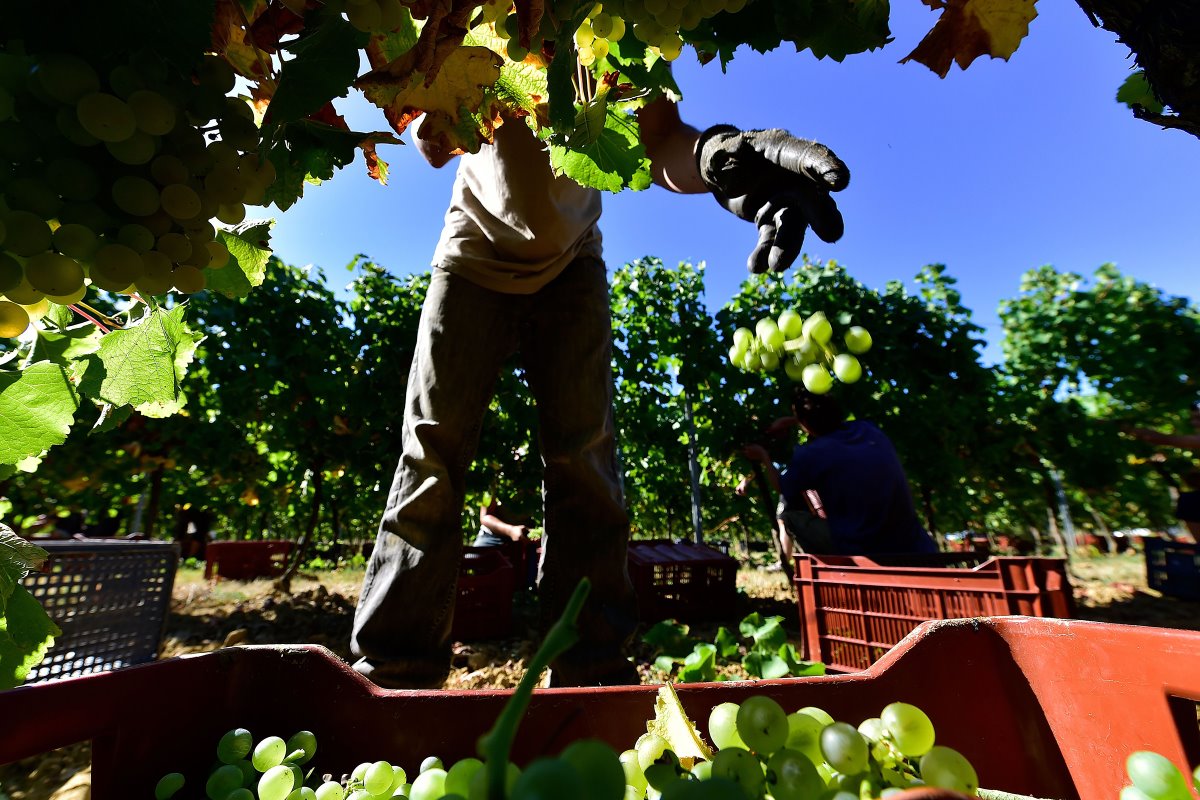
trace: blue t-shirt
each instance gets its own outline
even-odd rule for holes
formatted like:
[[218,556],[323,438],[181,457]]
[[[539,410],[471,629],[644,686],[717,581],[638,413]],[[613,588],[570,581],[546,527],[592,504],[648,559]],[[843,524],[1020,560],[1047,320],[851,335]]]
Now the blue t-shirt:
[[870,422],[854,420],[827,434],[815,437],[794,449],[791,460],[781,475],[781,492],[794,507],[804,507],[803,491],[814,488],[819,494],[827,514],[831,536],[838,554],[859,555],[898,553],[934,553],[938,548],[916,516],[909,486],[893,445],[883,432]]

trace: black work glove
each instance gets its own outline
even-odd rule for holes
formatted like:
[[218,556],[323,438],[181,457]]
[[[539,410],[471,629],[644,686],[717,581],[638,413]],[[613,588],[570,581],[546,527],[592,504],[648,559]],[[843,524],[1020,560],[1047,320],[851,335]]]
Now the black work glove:
[[825,145],[794,137],[782,129],[742,131],[727,125],[719,125],[702,132],[696,148],[697,162],[702,179],[721,205],[742,219],[754,222],[759,227],[759,241],[748,259],[748,268],[755,273],[786,270],[800,253],[806,229],[810,227],[825,242],[834,242],[840,238],[844,229],[842,217],[830,193],[845,188],[849,180],[849,169]]

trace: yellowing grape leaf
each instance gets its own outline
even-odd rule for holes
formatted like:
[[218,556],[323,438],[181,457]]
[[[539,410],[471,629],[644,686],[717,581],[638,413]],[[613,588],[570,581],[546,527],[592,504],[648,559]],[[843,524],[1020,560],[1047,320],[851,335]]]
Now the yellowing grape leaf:
[[712,750],[700,735],[694,724],[688,717],[672,685],[668,683],[659,688],[655,706],[655,718],[647,722],[647,731],[660,736],[667,741],[670,747],[685,767],[690,768],[697,760],[711,760],[713,756]]
[[523,47],[528,49],[534,34],[540,30],[544,9],[543,0],[517,0],[514,4],[518,20],[518,43]]
[[445,131],[451,149],[476,150],[479,142],[490,140],[490,133],[473,124],[471,132],[460,131],[457,127],[470,110],[478,109],[483,101],[485,88],[492,86],[500,74],[501,57],[483,47],[460,46],[451,53],[429,86],[425,85],[425,74],[413,69],[418,52],[413,49],[393,61],[360,77],[355,84],[369,101],[380,107],[396,133],[401,134],[412,121],[422,114],[426,114],[430,130]]
[[1007,60],[1017,48],[1028,32],[1030,22],[1036,17],[1035,0],[945,0],[924,0],[930,6],[943,8],[942,15],[934,27],[908,56],[902,59],[901,63],[914,60],[925,65],[941,77],[945,77],[954,62],[964,70],[979,56],[984,55]]
[[267,59],[257,48],[248,29],[268,7],[266,0],[256,0],[249,10],[238,0],[218,0],[214,13],[212,32],[213,51],[223,55],[239,74],[256,81],[268,77],[264,69]]

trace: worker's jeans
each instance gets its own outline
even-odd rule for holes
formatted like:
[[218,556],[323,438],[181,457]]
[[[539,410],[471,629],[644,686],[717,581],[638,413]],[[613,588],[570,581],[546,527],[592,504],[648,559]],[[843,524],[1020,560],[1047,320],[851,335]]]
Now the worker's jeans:
[[612,405],[611,323],[607,281],[603,264],[591,257],[571,263],[560,276],[534,295],[511,295],[490,291],[443,270],[435,268],[423,309],[408,385],[402,451],[354,619],[352,646],[357,670],[382,686],[439,686],[450,668],[449,639],[463,539],[464,475],[472,460],[501,367],[518,350],[538,410],[546,539],[540,567],[539,594],[546,622],[556,619],[581,577],[591,578],[591,594],[580,620],[581,641],[554,664],[554,682],[582,684],[613,682],[637,677],[620,653],[636,627],[636,605],[625,561],[629,527],[616,453]]

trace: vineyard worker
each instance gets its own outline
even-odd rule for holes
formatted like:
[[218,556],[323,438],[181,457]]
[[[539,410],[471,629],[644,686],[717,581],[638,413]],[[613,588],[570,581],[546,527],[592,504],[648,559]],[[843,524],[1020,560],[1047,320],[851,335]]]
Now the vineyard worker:
[[494,495],[488,499],[487,504],[481,507],[479,520],[480,528],[473,543],[473,547],[501,547],[517,571],[519,586],[530,589],[535,588],[537,583],[537,541],[531,541],[530,533],[533,516],[503,503]]
[[[556,619],[580,579],[589,576],[592,589],[579,621],[581,641],[552,665],[551,685],[601,685],[639,682],[636,670],[622,652],[637,624],[636,602],[625,563],[629,528],[618,461],[613,414],[610,302],[601,248],[600,193],[552,174],[546,150],[522,120],[509,119],[496,131],[494,145],[461,157],[422,313],[407,392],[402,451],[354,619],[352,645],[357,671],[384,687],[440,687],[450,667],[449,636],[462,543],[460,529],[465,476],[497,378],[507,358],[517,351],[538,409],[545,534],[539,590],[544,621]],[[849,170],[825,147],[776,130],[743,132],[726,125],[700,132],[682,122],[674,104],[660,99],[639,111],[641,133],[656,184],[678,193],[712,192],[723,207],[758,226],[759,240],[748,262],[754,272],[786,269],[798,255],[807,226],[828,242],[841,237],[843,221],[829,192],[846,186]],[[455,155],[417,133],[416,146],[430,164],[441,168]]]
[[1200,452],[1200,401],[1196,401],[1191,406],[1189,412],[1190,421],[1195,431],[1191,434],[1166,434],[1150,428],[1127,426],[1122,427],[1123,432],[1137,439],[1154,445],[1172,447],[1196,452]]
[[[1149,428],[1126,426],[1122,428],[1123,432],[1137,439],[1154,445],[1170,447],[1200,453],[1200,401],[1195,401],[1189,411],[1190,420],[1195,432],[1191,434],[1166,434]],[[1183,483],[1189,489],[1179,493],[1175,511],[1177,518],[1184,524],[1194,541],[1200,541],[1200,469],[1193,469],[1183,476]]]
[[473,545],[477,547],[493,547],[526,541],[531,519],[530,515],[519,512],[501,503],[498,498],[492,497],[480,511],[480,528]]
[[[801,388],[796,391],[793,406],[796,422],[807,435],[806,443],[795,447],[791,458],[781,475],[760,445],[748,445],[743,449],[747,458],[761,462],[770,482],[785,499],[790,514],[783,518],[795,542],[803,548],[811,540],[819,543],[809,552],[860,555],[937,552],[937,545],[916,517],[908,482],[893,445],[883,432],[868,420],[847,421],[839,403],[833,396],[812,394]],[[806,491],[815,490],[823,503],[826,521],[807,513]]]

